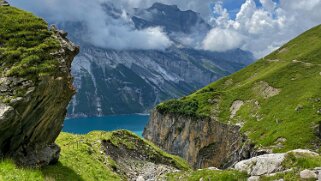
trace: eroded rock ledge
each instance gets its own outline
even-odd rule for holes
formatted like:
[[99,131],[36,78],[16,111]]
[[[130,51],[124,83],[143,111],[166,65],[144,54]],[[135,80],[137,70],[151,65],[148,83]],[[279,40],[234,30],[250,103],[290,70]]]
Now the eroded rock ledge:
[[73,59],[79,52],[79,48],[65,38],[66,34],[52,26],[51,30],[54,38],[60,42],[60,49],[52,53],[60,67],[52,74],[48,75],[43,75],[33,79],[24,77],[5,77],[0,77],[0,153],[1,157],[8,157],[12,158],[20,165],[24,166],[39,167],[57,162],[59,157],[60,149],[54,142],[61,131],[63,126],[63,122],[66,114],[66,108],[75,91],[72,85],[72,78],[70,72],[71,63]]
[[144,137],[162,148],[172,154],[178,155],[184,158],[192,165],[196,168],[204,168],[212,166],[220,168],[226,168],[238,161],[254,156],[253,145],[249,144],[245,136],[240,133],[240,127],[237,126],[224,124],[209,118],[199,119],[189,117],[179,116],[172,114],[162,114],[156,110],[154,110],[151,115],[150,120],[144,131]]

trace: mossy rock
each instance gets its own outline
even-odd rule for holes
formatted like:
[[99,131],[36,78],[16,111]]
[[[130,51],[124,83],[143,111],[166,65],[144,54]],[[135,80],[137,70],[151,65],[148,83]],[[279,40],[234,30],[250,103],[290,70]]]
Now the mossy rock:
[[8,76],[29,77],[35,79],[40,75],[49,75],[57,71],[59,64],[53,54],[61,47],[59,41],[53,37],[53,32],[48,29],[48,24],[42,19],[37,17],[32,14],[10,6],[0,6],[0,66],[0,73],[4,76]]

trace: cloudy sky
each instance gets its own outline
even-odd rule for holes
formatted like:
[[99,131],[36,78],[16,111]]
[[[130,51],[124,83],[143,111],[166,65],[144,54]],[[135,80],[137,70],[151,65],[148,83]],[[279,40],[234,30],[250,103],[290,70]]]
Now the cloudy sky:
[[[196,48],[214,51],[225,51],[230,49],[239,48],[250,51],[258,58],[263,56],[269,53],[296,36],[310,28],[321,23],[321,0],[212,0],[105,0],[12,0],[8,0],[12,5],[35,13],[51,22],[78,21],[83,21],[89,28],[91,36],[85,37],[95,45],[106,48],[123,49],[164,49],[172,45],[172,42],[161,27],[157,27],[140,30],[136,30],[133,26],[129,17],[127,17],[127,12],[131,12],[133,8],[146,8],[150,6],[155,2],[160,2],[168,4],[175,4],[183,10],[190,9],[200,13],[206,21],[213,25],[213,29],[201,40]],[[116,20],[106,14],[100,4],[105,2],[114,3],[117,7],[123,11],[121,18]]]

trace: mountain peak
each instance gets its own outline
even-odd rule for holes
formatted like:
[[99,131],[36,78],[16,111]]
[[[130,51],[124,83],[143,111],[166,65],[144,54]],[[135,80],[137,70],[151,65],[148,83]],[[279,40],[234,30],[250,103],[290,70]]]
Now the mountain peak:
[[199,29],[209,31],[210,27],[202,18],[199,14],[191,10],[182,11],[175,5],[168,5],[160,3],[154,3],[150,8],[138,10],[135,14],[132,19],[135,24],[136,28],[141,29],[151,27],[160,26],[164,28],[168,33],[184,33],[188,34],[192,32],[192,30],[196,27]]
[[153,9],[166,10],[171,10],[180,11],[180,10],[177,5],[169,5],[157,2],[153,4],[149,9]]

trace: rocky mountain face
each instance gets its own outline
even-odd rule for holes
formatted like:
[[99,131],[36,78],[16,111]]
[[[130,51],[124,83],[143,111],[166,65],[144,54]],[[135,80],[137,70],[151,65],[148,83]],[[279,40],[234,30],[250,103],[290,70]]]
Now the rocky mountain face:
[[195,12],[190,10],[186,11],[182,11],[175,5],[167,5],[159,3],[154,3],[151,8],[145,9],[137,9],[132,19],[137,29],[142,29],[152,27],[160,26],[165,28],[166,32],[170,34],[175,33],[182,33],[189,34],[193,33],[197,28],[198,33],[206,32],[210,30],[211,26],[205,22],[199,14]]
[[151,119],[144,131],[144,137],[169,152],[183,157],[197,168],[202,168],[210,165],[222,168],[231,165],[239,160],[266,153],[284,152],[296,149],[310,149],[318,152],[321,145],[320,132],[321,87],[320,58],[321,38],[321,26],[317,26],[291,41],[276,51],[238,72],[213,83],[188,96],[168,101],[158,105],[151,115]]
[[[52,27],[49,32],[47,23],[31,14],[17,9],[5,4],[7,6],[0,6],[0,62],[1,66],[0,73],[0,156],[11,157],[20,165],[35,167],[47,165],[58,161],[60,148],[54,143],[62,128],[67,106],[69,101],[75,92],[72,83],[72,78],[70,73],[71,63],[73,59],[80,50],[66,38],[67,34]],[[36,34],[38,36],[29,36],[27,40],[25,36]],[[10,32],[6,31],[9,28],[13,30]]]
[[[74,117],[119,114],[138,113],[147,112],[158,103],[171,98],[175,98],[186,95],[222,77],[230,74],[244,67],[253,61],[253,57],[251,53],[237,49],[222,53],[205,51],[200,50],[184,45],[180,42],[179,37],[186,36],[191,36],[194,32],[198,32],[198,36],[205,36],[211,27],[198,14],[192,11],[181,11],[176,6],[172,6],[156,3],[151,8],[145,9],[136,9],[132,15],[127,15],[132,18],[132,22],[137,29],[159,26],[163,27],[175,45],[165,50],[118,50],[99,48],[84,42],[80,39],[83,27],[83,23],[65,23],[60,26],[69,31],[72,40],[82,45],[82,50],[73,63],[72,68],[72,73],[75,78],[75,86],[77,89],[77,93],[72,100],[68,109],[68,116]],[[112,17],[118,18],[122,12],[109,4],[104,4],[104,8]]]
[[144,132],[144,137],[149,140],[151,140],[156,144],[170,153],[178,155],[184,158],[195,168],[205,168],[209,167],[226,168],[238,161],[249,158],[257,153],[253,152],[253,147],[246,141],[246,137],[240,132],[240,127],[231,125],[227,125],[215,120],[205,118],[203,119],[195,119],[185,116],[178,116],[174,114],[162,114],[154,110],[151,115],[150,120]]
[[[75,116],[86,116],[133,113],[145,112],[156,104],[164,100],[171,98],[185,95],[219,78],[237,70],[244,66],[245,64],[234,62],[225,58],[223,53],[216,53],[174,48],[166,51],[142,50],[122,51],[98,49],[99,48],[83,48],[81,54],[74,60],[72,72],[75,78],[75,83],[78,92],[70,104],[69,110],[69,114]],[[240,50],[230,51],[232,58],[244,53]],[[247,56],[238,58],[247,61]]]

